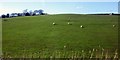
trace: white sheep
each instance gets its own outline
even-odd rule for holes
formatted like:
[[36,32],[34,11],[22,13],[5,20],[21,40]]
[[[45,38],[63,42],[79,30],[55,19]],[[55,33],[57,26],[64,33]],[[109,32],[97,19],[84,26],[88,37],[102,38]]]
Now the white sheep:
[[68,21],[68,26],[70,24]]
[[71,23],[69,22],[66,24],[71,25]]
[[57,23],[53,22],[53,26],[54,25]]
[[115,27],[115,25],[112,26]]
[[79,26],[82,28],[83,28],[83,25]]

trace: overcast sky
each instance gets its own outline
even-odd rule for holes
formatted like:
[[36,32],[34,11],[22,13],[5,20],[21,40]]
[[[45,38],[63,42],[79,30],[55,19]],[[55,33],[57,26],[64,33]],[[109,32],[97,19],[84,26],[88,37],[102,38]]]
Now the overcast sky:
[[[115,0],[114,1],[113,3],[112,0],[109,0],[111,2],[93,2],[95,1],[91,2],[74,2],[76,1],[72,2],[68,1],[67,3],[66,1],[60,2],[55,2],[55,1],[56,0],[52,0],[50,1],[54,1],[54,2],[48,2],[48,0],[43,0],[40,2],[1,2],[0,5],[0,14],[4,14],[16,12],[16,13],[21,12],[23,12],[23,10],[28,9],[28,10],[32,10],[32,11],[36,9],[43,9],[45,13],[54,14],[61,14],[70,13],[81,14],[96,13],[118,13],[118,2],[115,2]],[[104,0],[107,1],[108,1],[108,0]],[[29,0],[31,1],[33,0]]]

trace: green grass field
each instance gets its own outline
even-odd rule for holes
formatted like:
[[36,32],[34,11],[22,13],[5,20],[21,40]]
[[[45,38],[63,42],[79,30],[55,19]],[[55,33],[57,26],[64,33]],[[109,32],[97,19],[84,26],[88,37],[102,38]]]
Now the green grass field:
[[[31,57],[29,56],[34,55],[37,59],[37,56],[44,57],[49,57],[53,55],[56,56],[60,55],[56,53],[57,50],[60,54],[62,58],[64,56],[61,54],[65,53],[67,55],[71,55],[72,57],[73,52],[77,52],[80,53],[84,51],[86,54],[94,49],[96,49],[100,50],[100,51],[96,53],[99,55],[101,51],[101,49],[106,49],[104,50],[109,51],[109,54],[114,55],[115,50],[118,49],[118,16],[108,15],[89,15],[71,14],[61,14],[57,15],[53,15],[37,16],[17,17],[11,18],[7,18],[2,20],[2,33],[3,40],[2,42],[3,48],[2,48],[4,56],[8,55],[12,57],[24,57],[21,55],[25,55],[25,53],[27,57]],[[68,25],[69,18],[70,16],[70,23],[72,23],[72,25]],[[80,24],[84,26],[84,28],[80,28]],[[51,24],[55,21],[56,25]],[[114,28],[113,25],[116,25]]]

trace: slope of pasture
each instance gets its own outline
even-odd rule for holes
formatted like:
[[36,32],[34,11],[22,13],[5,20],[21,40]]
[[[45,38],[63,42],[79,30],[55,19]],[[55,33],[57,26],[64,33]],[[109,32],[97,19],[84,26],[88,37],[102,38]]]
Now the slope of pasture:
[[[81,51],[82,49],[87,50],[95,48],[99,48],[100,46],[106,49],[115,50],[118,46],[118,16],[114,16],[96,15],[88,15],[70,14],[58,14],[60,15],[55,15],[37,16],[17,17],[4,19],[3,20],[3,52],[7,52],[10,53],[15,54],[19,52],[23,52],[23,50],[25,50],[29,52],[35,52],[43,50],[47,50],[51,52],[53,52],[57,50],[64,50],[64,48],[64,47],[66,48],[65,50],[68,51]],[[72,24],[73,25],[68,25],[67,23],[69,19],[70,16],[70,21]],[[84,26],[84,28],[80,28],[80,24]],[[55,21],[56,25],[51,24]],[[116,25],[116,27],[114,27],[111,25]]]
[[0,19],[0,57],[2,54],[2,19]]

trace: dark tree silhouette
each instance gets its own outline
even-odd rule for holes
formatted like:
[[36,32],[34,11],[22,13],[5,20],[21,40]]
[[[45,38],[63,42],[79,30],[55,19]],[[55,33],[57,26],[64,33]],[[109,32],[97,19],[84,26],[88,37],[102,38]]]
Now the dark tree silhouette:
[[37,13],[33,13],[32,16],[35,16],[36,14]]
[[39,14],[42,15],[43,15],[43,10],[39,9],[41,10],[38,10]]
[[19,13],[16,15],[21,16],[22,16],[22,13]]
[[45,13],[41,13],[41,15],[45,15]]
[[6,17],[9,18],[9,14],[7,14]]
[[38,14],[37,13],[40,15],[43,15],[43,10],[41,9],[39,10],[34,10],[34,13]]
[[20,16],[30,16],[41,15],[45,15],[45,12],[44,14],[42,9],[32,11],[31,9],[28,13],[28,9],[26,9],[22,11],[24,12],[22,13],[13,13],[9,14],[9,13],[6,15],[2,14],[4,15],[1,15],[1,18],[7,18]]
[[33,13],[35,13],[35,14],[39,12],[36,10],[35,9]]
[[17,17],[18,15],[18,13],[13,13],[12,12],[11,17]]
[[6,16],[4,14],[0,17],[5,18]]
[[33,14],[32,10],[29,11],[30,16],[34,15]]
[[27,12],[25,15],[26,16],[30,16],[30,13]]

